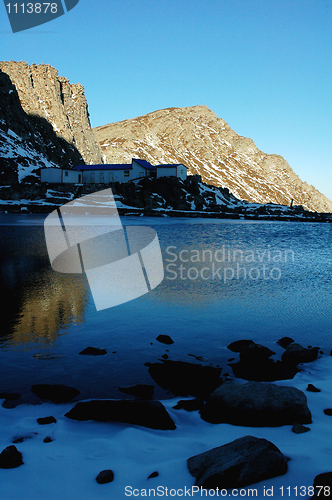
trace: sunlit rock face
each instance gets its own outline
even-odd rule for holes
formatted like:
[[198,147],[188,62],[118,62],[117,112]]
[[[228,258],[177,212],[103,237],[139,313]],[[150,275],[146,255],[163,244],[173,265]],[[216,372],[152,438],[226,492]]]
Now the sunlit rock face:
[[204,182],[217,186],[227,187],[238,198],[253,202],[264,203],[272,202],[289,206],[293,198],[293,205],[301,205],[308,210],[322,212],[332,212],[332,202],[312,186],[300,180],[283,157],[275,154],[269,155],[258,149],[252,139],[240,136],[222,119],[205,106],[194,106],[185,108],[170,108],[157,111],[135,118],[95,128],[96,137],[100,144],[107,163],[122,163],[130,162],[132,157],[139,157],[155,164],[182,163],[188,167],[188,174],[200,174]]

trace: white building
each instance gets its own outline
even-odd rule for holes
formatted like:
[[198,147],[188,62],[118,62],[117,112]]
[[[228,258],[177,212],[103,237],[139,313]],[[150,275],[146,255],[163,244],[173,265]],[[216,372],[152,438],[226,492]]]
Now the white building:
[[147,160],[133,159],[131,164],[110,164],[88,165],[80,165],[71,169],[66,170],[58,168],[47,168],[41,169],[41,182],[58,183],[64,183],[105,184],[112,182],[126,182],[146,177],[153,177],[155,178],[175,176],[184,180],[187,178],[187,167],[181,164],[173,164],[152,166]]
[[167,164],[163,165],[157,165],[156,168],[156,177],[158,178],[167,176],[165,177],[175,176],[184,180],[187,178],[187,167],[181,164]]
[[54,167],[45,168],[41,169],[41,182],[58,183],[82,183],[82,172],[76,171],[73,169],[63,169]]

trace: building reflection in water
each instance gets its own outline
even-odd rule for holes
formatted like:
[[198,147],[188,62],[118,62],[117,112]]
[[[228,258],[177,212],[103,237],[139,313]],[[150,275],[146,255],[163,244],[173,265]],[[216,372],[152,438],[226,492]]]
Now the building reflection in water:
[[21,305],[10,335],[9,343],[12,345],[40,342],[44,344],[50,344],[55,341],[60,332],[65,334],[70,325],[84,322],[84,314],[89,292],[88,287],[82,277],[76,277],[58,274],[52,271],[48,272],[45,271],[38,286],[25,291],[22,297]]
[[47,256],[42,227],[10,227],[2,226],[0,230],[1,245],[0,260],[0,280],[2,292],[1,311],[0,346],[5,347],[40,343],[48,345],[54,342],[60,333],[66,333],[70,325],[84,322],[84,314],[89,297],[89,289],[84,275],[69,275],[58,273],[52,270]]

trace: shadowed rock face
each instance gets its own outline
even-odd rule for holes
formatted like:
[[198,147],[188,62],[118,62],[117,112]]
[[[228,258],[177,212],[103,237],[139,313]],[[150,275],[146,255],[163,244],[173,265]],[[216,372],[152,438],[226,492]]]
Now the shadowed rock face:
[[308,210],[322,212],[332,212],[332,202],[313,187],[301,181],[288,164],[280,155],[269,155],[259,150],[251,139],[240,136],[222,119],[205,106],[194,106],[183,108],[169,108],[153,112],[146,115],[99,127],[94,130],[108,163],[126,163],[136,156],[149,161],[153,164],[181,163],[188,167],[188,173],[201,175],[203,181],[209,184],[226,187],[238,198],[253,202],[290,205],[292,198],[294,205],[301,205]]
[[60,77],[53,67],[46,65],[28,65],[24,62],[0,62],[0,186],[12,185],[23,180],[30,182],[35,182],[39,180],[39,169],[45,167],[54,167],[71,168],[79,164],[88,163],[102,163],[101,150],[95,139],[90,123],[84,89],[80,84],[72,85],[66,78]]
[[26,113],[22,107],[17,90],[9,76],[0,70],[0,185],[5,186],[10,185],[14,186],[23,179],[36,182],[39,178],[39,168],[61,166],[67,169],[83,161],[82,157],[76,147],[57,135],[52,126],[44,117]]
[[201,410],[201,416],[203,420],[212,423],[229,423],[235,425],[251,426],[256,427],[290,425],[297,421],[301,423],[311,423],[311,414],[308,408],[305,394],[296,388],[279,386],[271,383],[251,382],[240,384],[233,382],[225,382],[222,386],[215,390]]
[[245,436],[224,445],[192,457],[188,459],[187,463],[189,471],[196,479],[196,486],[202,487],[208,489],[223,489],[243,487],[260,481],[280,475],[285,474],[287,470],[287,459],[275,445],[265,439],[261,439],[251,436]]
[[0,69],[9,76],[17,91],[21,105],[27,115],[45,118],[52,126],[57,135],[76,148],[86,163],[102,163],[101,151],[99,145],[96,141],[90,123],[88,109],[83,86],[79,84],[71,84],[67,78],[60,77],[57,70],[51,66],[43,64],[39,65],[33,64],[29,66],[26,62],[0,62]]

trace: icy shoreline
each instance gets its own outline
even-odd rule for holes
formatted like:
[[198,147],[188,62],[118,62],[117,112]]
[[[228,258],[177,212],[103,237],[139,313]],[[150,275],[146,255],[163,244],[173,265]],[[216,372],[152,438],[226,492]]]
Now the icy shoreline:
[[[195,482],[187,468],[187,459],[194,455],[229,442],[237,438],[248,435],[267,439],[276,445],[289,459],[287,474],[242,488],[241,496],[250,496],[249,490],[257,490],[257,498],[266,498],[266,491],[273,489],[273,497],[282,498],[281,493],[289,498],[308,498],[307,492],[317,474],[332,470],[332,445],[329,441],[332,421],[330,416],[325,415],[323,410],[332,406],[332,357],[324,356],[318,360],[301,366],[301,370],[293,379],[274,382],[279,385],[296,387],[306,394],[313,423],[309,425],[310,431],[303,434],[292,433],[292,426],[272,427],[243,427],[226,424],[209,424],[201,419],[199,413],[172,409],[180,397],[162,402],[177,426],[175,430],[163,431],[117,423],[79,422],[68,419],[63,415],[73,407],[73,403],[56,405],[47,402],[37,405],[20,405],[11,409],[0,408],[0,450],[8,446],[21,437],[27,438],[15,445],[22,454],[24,464],[14,469],[0,469],[0,498],[8,500],[34,499],[45,500],[78,499],[82,500],[139,497],[150,496],[179,497],[183,496],[206,497],[205,493],[192,488]],[[114,480],[107,484],[98,484],[95,478],[104,469],[111,469],[114,473]],[[58,422],[47,425],[38,425],[37,418],[53,415]],[[317,393],[307,392],[306,387],[310,382],[322,391]],[[148,479],[153,472],[158,472],[158,476]],[[45,437],[50,437],[52,441],[44,442]],[[228,489],[228,497],[233,494]]]

